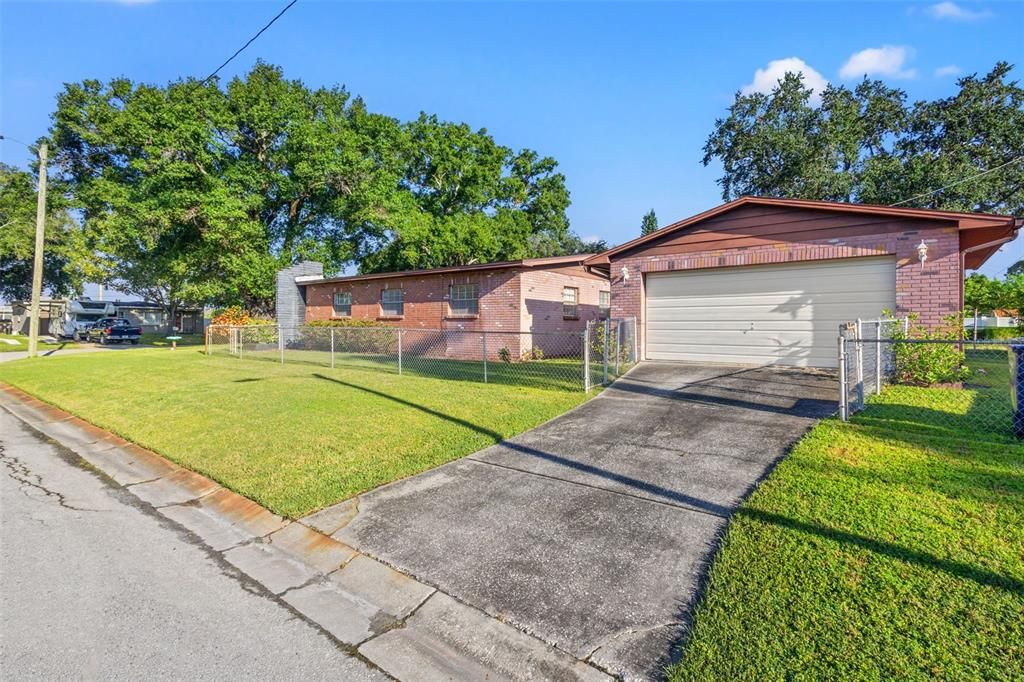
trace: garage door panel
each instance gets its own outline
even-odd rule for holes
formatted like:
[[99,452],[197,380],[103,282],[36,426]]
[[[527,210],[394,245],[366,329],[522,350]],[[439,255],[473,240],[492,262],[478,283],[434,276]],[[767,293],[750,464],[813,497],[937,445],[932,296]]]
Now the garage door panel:
[[783,320],[798,321],[802,320],[824,322],[833,321],[837,324],[852,319],[847,316],[852,308],[871,312],[862,312],[859,316],[865,319],[875,319],[881,314],[882,310],[894,304],[879,300],[858,306],[846,302],[808,306],[788,306],[781,304],[758,306],[732,306],[695,308],[684,306],[669,308],[649,308],[648,322],[661,323],[696,322],[702,320],[720,321],[769,322]]
[[895,308],[895,260],[890,257],[648,274],[646,282],[647,357],[651,359],[835,367],[837,326],[857,318],[877,318],[883,310]]
[[650,334],[649,343],[660,346],[687,347],[701,346],[716,347],[741,347],[756,348],[798,346],[810,344],[814,348],[829,342],[834,347],[838,332],[803,332],[796,330],[775,331],[767,330],[737,333],[731,332],[705,332],[698,330],[675,331],[669,332],[659,330]]
[[[893,268],[864,267],[860,269],[821,264],[813,268],[785,265],[740,267],[720,269],[732,273],[744,270],[752,271],[749,280],[741,280],[730,274],[715,282],[713,277],[706,280],[702,278],[688,284],[688,294],[696,297],[734,294],[755,295],[770,292],[778,294],[799,294],[806,291],[806,283],[821,277],[823,268],[830,270],[827,279],[816,283],[814,291],[824,293],[842,293],[848,291],[849,278],[865,279],[869,287],[877,283],[877,276],[886,276]],[[681,273],[659,274],[651,275],[648,286],[648,294],[654,297],[670,296],[678,292],[671,281]],[[763,273],[762,268],[790,268],[789,272],[767,276]],[[685,274],[715,272],[719,269],[710,270],[690,271]]]
[[851,291],[848,284],[845,289],[839,292],[803,291],[786,292],[780,296],[778,292],[762,292],[750,294],[716,294],[685,296],[659,296],[648,292],[651,309],[682,307],[688,308],[713,306],[720,307],[730,307],[740,305],[750,306],[783,305],[797,304],[806,305],[822,305],[830,303],[858,303],[867,300],[888,301],[892,296],[892,289],[859,289]]

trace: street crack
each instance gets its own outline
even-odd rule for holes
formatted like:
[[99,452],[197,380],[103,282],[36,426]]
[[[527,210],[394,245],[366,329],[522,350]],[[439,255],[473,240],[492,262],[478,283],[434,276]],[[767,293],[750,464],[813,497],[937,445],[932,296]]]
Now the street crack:
[[0,442],[0,461],[7,470],[9,477],[19,484],[19,490],[28,497],[33,497],[29,491],[34,490],[42,493],[44,498],[55,502],[61,507],[69,510],[85,512],[103,512],[107,510],[78,507],[69,503],[62,493],[51,490],[44,485],[40,476],[32,472],[26,464],[17,458],[8,454],[4,445]]

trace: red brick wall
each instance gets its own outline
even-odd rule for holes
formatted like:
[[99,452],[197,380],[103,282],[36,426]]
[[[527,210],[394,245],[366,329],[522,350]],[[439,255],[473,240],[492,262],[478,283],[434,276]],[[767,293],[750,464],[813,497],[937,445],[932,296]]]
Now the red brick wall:
[[[581,332],[589,321],[599,319],[599,291],[610,291],[610,283],[603,277],[588,273],[578,267],[559,268],[524,270],[520,275],[523,302],[521,308],[521,329],[535,333],[524,337],[520,352],[527,352],[532,348],[539,348],[546,357],[562,357],[581,354],[581,341],[565,332]],[[575,319],[568,319],[563,316],[562,296],[564,287],[575,287],[578,291],[577,305],[578,315]]]
[[[519,284],[516,271],[511,269],[491,271],[475,271],[464,275],[432,274],[336,283],[311,284],[306,286],[307,321],[335,319],[333,308],[333,293],[352,293],[352,319],[372,320],[405,328],[478,330],[485,329],[519,329]],[[475,282],[479,288],[479,315],[472,317],[451,316],[448,307],[449,285]],[[404,289],[404,314],[400,319],[382,317],[380,303],[382,290],[394,288]]]
[[[510,332],[558,332],[582,330],[587,321],[598,317],[599,291],[611,289],[604,278],[586,272],[579,266],[538,269],[475,271],[460,275],[432,274],[336,283],[311,284],[306,286],[306,321],[335,319],[333,309],[333,293],[352,293],[352,319],[372,320],[406,329],[488,331],[488,356],[496,359],[501,348],[506,348],[516,358],[532,348],[530,336]],[[448,301],[450,284],[475,283],[480,287],[479,315],[475,317],[457,317],[449,314]],[[401,288],[405,289],[404,314],[400,319],[381,317],[380,294],[386,288]],[[445,345],[449,357],[478,354],[476,337],[450,335]],[[575,320],[562,319],[562,289],[565,285],[579,288],[579,318]],[[547,356],[562,355],[569,350],[577,351],[575,343],[570,349],[562,338],[549,337],[541,347]],[[412,334],[407,339],[419,338],[427,345],[434,337]],[[495,334],[506,329],[510,334]]]
[[[628,254],[611,258],[612,292],[612,315],[617,316],[637,316],[640,348],[644,345],[644,273],[666,271],[887,255],[896,256],[896,314],[900,316],[913,312],[918,313],[923,324],[933,327],[941,323],[942,318],[962,308],[962,275],[959,252],[959,236],[956,228],[920,221],[907,221],[901,229],[893,230],[890,223],[878,234],[843,237],[840,228],[835,231],[836,236],[828,239],[779,241],[751,246],[674,254],[661,252],[654,255]],[[918,259],[917,246],[923,239],[928,246],[928,259],[923,269]],[[623,265],[629,268],[630,277],[624,283],[621,272]]]

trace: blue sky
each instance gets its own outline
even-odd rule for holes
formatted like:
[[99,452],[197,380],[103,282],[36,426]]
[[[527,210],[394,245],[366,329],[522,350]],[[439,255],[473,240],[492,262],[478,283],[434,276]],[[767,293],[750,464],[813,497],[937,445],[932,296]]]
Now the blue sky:
[[[555,156],[567,178],[573,201],[569,214],[575,232],[619,243],[637,235],[642,214],[653,207],[663,225],[719,204],[718,168],[701,166],[702,143],[739,88],[768,85],[787,68],[801,68],[812,82],[855,82],[864,71],[905,89],[913,99],[951,95],[958,73],[985,72],[999,59],[1024,62],[1018,30],[1024,25],[1024,3],[720,3],[349,3],[302,0],[222,73],[226,78],[247,71],[258,57],[283,67],[287,75],[312,85],[339,84],[364,97],[371,109],[407,120],[423,110],[489,130],[501,144]],[[184,76],[206,76],[283,6],[284,2],[12,2],[0,1],[0,133],[29,142],[46,132],[55,97],[64,82],[119,76],[160,84]],[[1020,239],[990,261],[982,271],[997,276],[1024,253]],[[27,151],[15,144],[0,142],[0,161],[25,166]]]

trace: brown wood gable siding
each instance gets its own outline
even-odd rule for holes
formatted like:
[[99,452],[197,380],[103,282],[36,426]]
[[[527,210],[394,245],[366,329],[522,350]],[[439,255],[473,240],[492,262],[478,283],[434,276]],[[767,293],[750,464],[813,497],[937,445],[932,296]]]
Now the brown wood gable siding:
[[627,252],[630,257],[656,256],[761,246],[780,243],[847,238],[950,226],[948,221],[849,214],[838,214],[834,212],[800,208],[760,206],[743,206],[678,232],[673,233]]

